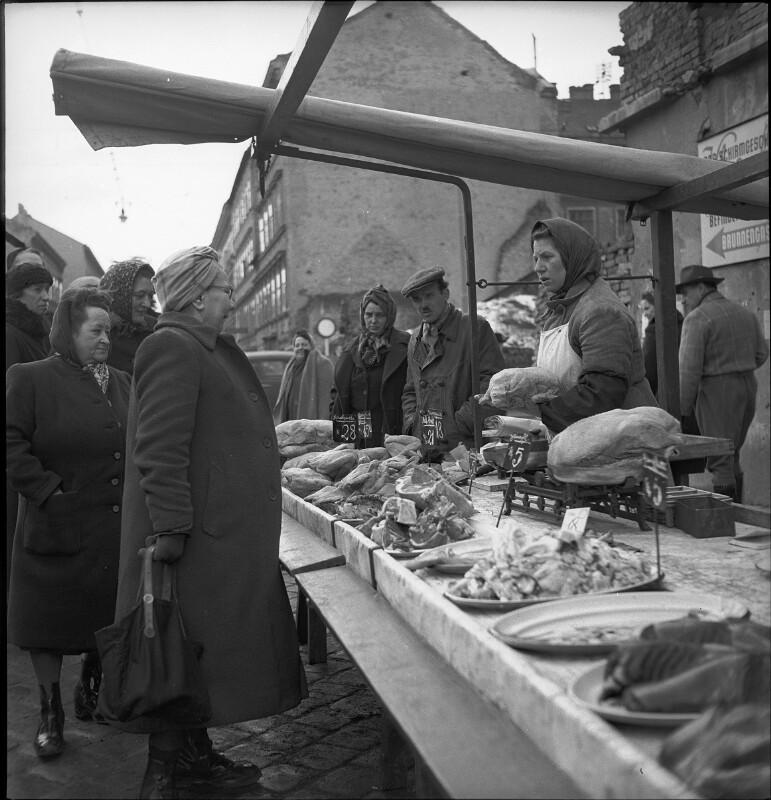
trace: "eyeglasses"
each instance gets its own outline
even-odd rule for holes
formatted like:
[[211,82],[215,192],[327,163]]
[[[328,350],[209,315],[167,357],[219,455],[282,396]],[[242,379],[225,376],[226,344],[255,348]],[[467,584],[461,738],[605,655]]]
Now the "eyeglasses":
[[227,286],[212,284],[209,288],[221,289],[226,294],[229,299],[232,299],[234,288],[231,286]]

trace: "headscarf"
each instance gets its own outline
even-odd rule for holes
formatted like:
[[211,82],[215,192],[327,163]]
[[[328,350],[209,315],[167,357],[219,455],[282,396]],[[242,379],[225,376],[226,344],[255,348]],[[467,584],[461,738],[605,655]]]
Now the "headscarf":
[[[390,336],[396,316],[396,306],[390,294],[381,283],[365,293],[360,304],[360,319],[362,331],[359,336],[357,350],[359,358],[365,367],[370,367],[380,363],[390,348]],[[383,333],[379,336],[375,336],[366,329],[364,314],[366,308],[369,303],[374,303],[382,309],[386,315],[386,323]]]
[[[278,396],[274,408],[282,421],[292,418],[289,406],[293,395],[297,394],[301,377],[309,354],[301,356],[294,354],[287,364],[283,373]],[[312,352],[315,348],[315,344],[307,329],[297,329],[292,338],[293,345],[298,336],[308,340]]]
[[567,219],[560,217],[536,221],[531,234],[531,252],[534,242],[532,235],[538,225],[545,226],[561,258],[566,271],[564,285],[546,301],[546,310],[540,319],[555,315],[564,316],[567,306],[594,282],[600,274],[601,264],[599,247],[595,239],[582,227]]
[[112,298],[112,311],[125,323],[131,326],[133,313],[133,289],[136,279],[141,275],[152,279],[155,273],[151,265],[142,259],[135,258],[112,264],[101,279],[99,287],[104,290],[109,292]]
[[109,312],[111,299],[108,293],[92,287],[67,289],[62,295],[53,316],[49,337],[54,353],[70,363],[88,372],[93,376],[103,393],[107,392],[109,377],[109,371],[106,363],[99,363],[84,365],[80,362],[75,352],[73,338],[73,325],[72,312],[74,304],[92,300],[85,305],[103,308]]
[[162,263],[153,279],[159,303],[163,312],[182,310],[212,285],[220,268],[218,252],[207,246],[195,246],[175,252]]

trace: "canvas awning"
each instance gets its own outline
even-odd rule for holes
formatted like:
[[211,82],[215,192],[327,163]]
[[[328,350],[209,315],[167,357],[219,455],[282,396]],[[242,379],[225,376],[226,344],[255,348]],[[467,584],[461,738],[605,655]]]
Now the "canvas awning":
[[[599,199],[625,204],[642,201],[664,190],[724,168],[724,164],[687,155],[622,147],[428,116],[307,96],[283,131],[281,141],[326,151],[356,155],[481,181]],[[273,100],[275,90],[208,79],[59,49],[51,66],[56,115],[68,115],[94,149],[164,143],[239,142],[250,138],[260,131]],[[744,186],[683,202],[676,210],[732,216],[745,219],[767,219],[769,212],[767,177]]]

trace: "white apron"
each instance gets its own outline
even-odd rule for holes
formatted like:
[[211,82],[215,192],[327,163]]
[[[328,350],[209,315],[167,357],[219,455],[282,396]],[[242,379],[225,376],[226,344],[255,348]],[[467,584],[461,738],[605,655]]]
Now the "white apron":
[[568,337],[568,322],[560,326],[541,333],[536,361],[536,366],[548,370],[557,376],[561,383],[564,391],[577,386],[578,378],[582,371],[582,361],[570,345]]

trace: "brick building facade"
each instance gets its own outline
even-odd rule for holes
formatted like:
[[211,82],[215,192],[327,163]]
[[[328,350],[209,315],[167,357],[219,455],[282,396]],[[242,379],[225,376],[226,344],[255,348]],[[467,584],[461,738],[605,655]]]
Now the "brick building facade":
[[[260,198],[256,162],[245,152],[230,197],[224,206],[212,243],[232,271],[238,305],[232,327],[244,349],[285,347],[297,326],[313,330],[323,316],[333,320],[338,331],[330,342],[333,357],[347,337],[358,331],[358,304],[364,291],[380,281],[391,290],[399,306],[398,327],[413,327],[417,317],[398,291],[410,273],[436,263],[446,268],[453,302],[467,308],[462,201],[455,186],[284,157],[274,158],[267,173],[265,198]],[[599,132],[596,121],[619,104],[617,85],[610,100],[593,101],[593,87],[572,87],[570,99],[557,100],[556,87],[533,70],[515,66],[431,2],[377,2],[346,21],[308,94],[355,103],[523,130],[623,143],[624,134]],[[529,233],[535,219],[589,210],[599,238],[613,244],[626,229],[619,206],[469,180],[472,192],[477,277],[492,281],[523,280],[532,274]],[[272,61],[263,84],[275,88],[289,57],[285,53]],[[502,291],[491,288],[478,294],[482,301]]]
[[[620,86],[622,105],[602,119],[598,128],[605,133],[624,131],[628,147],[676,152],[734,162],[768,148],[768,6],[763,3],[695,3],[635,2],[621,12],[620,23],[624,44],[609,50],[620,57],[623,73]],[[684,265],[700,263],[713,268],[724,279],[720,292],[758,314],[769,339],[769,221],[742,221],[706,215],[673,213],[675,243],[674,254],[676,275]],[[756,415],[741,455],[745,477],[745,503],[770,506],[769,447],[771,436],[769,417],[769,363],[756,372],[759,386]],[[644,275],[650,272],[651,245],[650,228],[634,224],[633,274]],[[749,229],[759,246],[737,248],[734,241]],[[649,287],[643,280],[632,283],[632,308],[640,292]],[[725,235],[737,230],[737,236]]]

